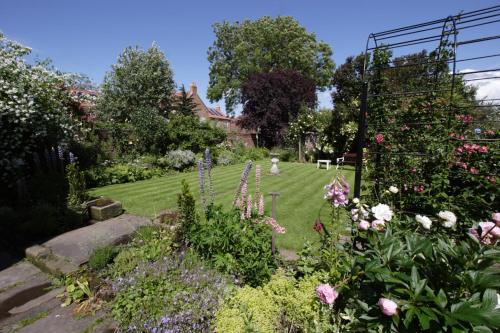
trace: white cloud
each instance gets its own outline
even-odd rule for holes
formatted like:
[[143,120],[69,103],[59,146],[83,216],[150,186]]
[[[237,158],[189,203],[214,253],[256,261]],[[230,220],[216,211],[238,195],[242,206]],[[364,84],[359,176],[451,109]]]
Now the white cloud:
[[[463,75],[464,80],[476,80],[467,82],[469,84],[477,88],[477,99],[496,99],[500,98],[500,78],[492,79],[484,79],[484,78],[500,76],[500,71],[490,71],[492,72],[475,73],[467,75]],[[476,71],[476,69],[465,69],[459,72],[462,73],[467,73]]]

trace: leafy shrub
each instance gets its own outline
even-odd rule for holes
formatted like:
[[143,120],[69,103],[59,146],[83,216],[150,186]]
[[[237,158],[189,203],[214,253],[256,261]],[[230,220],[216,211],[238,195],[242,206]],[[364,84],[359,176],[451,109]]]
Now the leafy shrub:
[[197,217],[196,213],[195,200],[190,190],[188,183],[183,179],[182,182],[182,191],[178,195],[177,202],[179,214],[180,228],[178,235],[184,240],[190,234],[191,228],[195,227],[197,222]]
[[216,159],[217,163],[217,165],[223,165],[225,166],[234,164],[238,162],[239,161],[236,155],[232,151],[228,150],[222,150],[218,152],[218,155]]
[[265,148],[250,148],[245,151],[244,158],[245,162],[247,160],[257,161],[262,160],[269,157],[269,150]]
[[313,332],[317,331],[324,332],[328,324],[326,318],[321,317],[320,306],[315,293],[315,289],[320,282],[318,275],[312,275],[300,280],[286,275],[283,270],[279,270],[271,278],[269,282],[261,287],[253,288],[246,286],[237,290],[235,294],[228,298],[216,314],[216,331],[221,333],[230,332],[242,332],[252,329],[258,332]]
[[167,153],[165,157],[167,166],[172,169],[179,170],[183,170],[189,167],[194,165],[196,157],[192,151],[187,150],[183,150],[177,149],[179,150],[174,150]]
[[283,149],[276,149],[271,152],[274,153],[278,153],[279,155],[278,157],[280,161],[287,162],[296,162],[298,159],[298,152],[294,151],[296,150],[292,148],[285,148]]
[[67,205],[71,208],[76,210],[81,209],[81,204],[85,202],[88,198],[88,194],[86,188],[85,178],[83,173],[79,169],[75,163],[71,163],[66,166],[66,176],[68,184],[68,188]]
[[169,230],[159,227],[144,227],[139,229],[136,235],[133,239],[123,250],[119,252],[109,270],[108,275],[116,277],[121,276],[133,270],[143,261],[154,261],[158,259],[162,256],[170,253],[173,245],[173,238]]
[[204,223],[195,223],[190,229],[188,236],[189,242],[198,253],[224,272],[235,274],[243,279],[245,283],[255,286],[260,284],[269,279],[275,267],[275,263],[271,250],[271,228],[263,223],[248,223],[240,221],[240,213],[235,210],[224,212],[221,207],[214,207],[207,215],[210,219]]
[[[342,290],[353,299],[359,321],[355,325],[365,330],[374,330],[382,328],[386,331],[426,331],[430,332],[467,331],[478,331],[491,332],[500,328],[500,312],[495,309],[497,302],[497,292],[500,288],[499,272],[492,267],[497,262],[500,251],[484,246],[470,239],[456,242],[444,235],[435,234],[431,235],[388,230],[383,233],[370,230],[364,242],[364,250],[356,253],[355,261],[352,270],[352,282],[346,285]],[[399,307],[398,313],[390,318],[380,312],[377,302],[380,297],[385,297],[395,301]],[[356,277],[358,272],[363,272],[362,276]]]
[[189,150],[195,153],[202,152],[207,147],[212,147],[223,142],[226,138],[226,132],[222,129],[213,126],[208,122],[201,121],[197,116],[175,115],[170,118],[166,128],[168,135],[169,149],[172,150],[176,149]]
[[114,184],[118,184],[139,181],[161,176],[165,174],[165,170],[157,168],[146,168],[142,166],[136,166],[128,164],[118,164],[105,168],[99,167],[90,169],[85,171],[85,179],[87,184],[91,187],[96,187]]
[[206,332],[211,331],[213,317],[221,299],[228,289],[230,281],[215,271],[205,268],[198,258],[191,253],[178,253],[165,256],[154,262],[141,262],[134,271],[114,283],[114,288],[118,292],[112,304],[112,313],[121,328],[130,332],[142,332],[146,331],[159,332],[167,331],[184,332]]
[[100,270],[106,267],[110,263],[111,263],[116,256],[118,252],[117,248],[114,246],[106,246],[97,249],[92,253],[89,259],[89,267],[94,270]]

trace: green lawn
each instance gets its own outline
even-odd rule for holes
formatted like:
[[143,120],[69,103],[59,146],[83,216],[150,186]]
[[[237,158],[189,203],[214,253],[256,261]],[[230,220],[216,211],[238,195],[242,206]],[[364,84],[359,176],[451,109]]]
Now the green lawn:
[[[323,186],[329,182],[336,174],[335,168],[317,170],[315,164],[288,163],[284,162],[279,163],[281,174],[277,176],[268,176],[271,165],[267,160],[256,163],[262,166],[262,191],[265,195],[266,214],[270,215],[271,205],[271,199],[267,192],[280,192],[277,204],[277,221],[286,228],[286,234],[277,236],[278,247],[297,250],[301,248],[305,240],[315,241],[319,239],[312,227],[324,203],[323,194]],[[198,173],[194,171],[170,176],[131,183],[112,185],[90,190],[92,195],[102,195],[122,202],[124,208],[130,213],[152,217],[159,211],[166,208],[175,208],[177,194],[180,190],[181,179],[186,179],[199,204]],[[216,193],[216,204],[231,205],[240,177],[244,164],[216,167],[213,171],[214,188]],[[354,181],[354,172],[352,167],[346,167],[344,173],[351,186]],[[322,221],[328,221],[330,209],[326,204],[321,211]],[[253,168],[249,180],[249,193],[253,193],[255,168]]]

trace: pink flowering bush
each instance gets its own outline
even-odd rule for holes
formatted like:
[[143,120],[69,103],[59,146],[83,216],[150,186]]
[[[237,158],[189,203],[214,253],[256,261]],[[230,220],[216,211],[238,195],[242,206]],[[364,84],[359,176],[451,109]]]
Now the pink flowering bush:
[[[458,78],[455,82],[455,91],[452,103],[461,107],[450,108],[448,91],[450,79],[447,64],[444,62],[436,82],[426,82],[431,76],[421,74],[437,70],[428,68],[426,62],[422,61],[422,66],[411,66],[420,74],[398,76],[395,71],[375,70],[370,80],[370,93],[374,95],[368,99],[367,162],[369,178],[374,184],[372,190],[375,198],[379,198],[389,185],[398,186],[400,199],[396,202],[397,208],[425,215],[444,209],[453,210],[462,222],[456,227],[465,231],[472,220],[485,219],[499,206],[500,188],[498,184],[498,158],[500,151],[498,140],[500,133],[494,122],[490,122],[484,117],[489,112],[482,112],[477,106],[482,104],[476,99],[474,88]],[[372,55],[372,68],[387,68],[395,59],[390,51],[381,51]],[[418,95],[405,96],[397,94],[399,88],[403,91],[417,91],[424,86],[432,86],[435,91],[430,95]],[[416,65],[418,57],[423,56],[427,59],[430,55],[425,52],[396,60],[400,63],[408,62]]]

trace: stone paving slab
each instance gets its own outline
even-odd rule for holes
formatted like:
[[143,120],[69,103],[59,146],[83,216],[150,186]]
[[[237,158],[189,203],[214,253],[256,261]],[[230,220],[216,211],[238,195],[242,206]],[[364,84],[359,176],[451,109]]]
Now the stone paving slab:
[[19,263],[8,268],[4,270],[0,271],[0,292],[5,290],[17,284],[19,284],[33,276],[42,272],[36,267],[27,261],[23,261]]
[[0,294],[0,319],[8,315],[8,311],[13,308],[23,304],[48,292],[44,289],[51,285],[50,277],[46,274],[39,271],[37,272],[39,273],[26,277],[19,276],[19,282],[13,286],[1,293]]
[[151,221],[148,218],[126,214],[82,228],[76,229],[58,236],[41,245],[49,250],[53,254],[67,259],[72,263],[78,266],[87,262],[91,254],[95,249],[108,245],[116,245],[127,241],[136,230],[143,226],[150,225]]
[[26,325],[26,322],[32,322],[36,318],[44,317],[56,309],[60,308],[61,300],[53,298],[48,301],[41,304],[25,312],[9,316],[9,317],[0,320],[0,333],[11,333],[15,332]]
[[16,331],[18,333],[39,333],[43,332],[58,333],[76,333],[83,332],[89,328],[91,328],[98,318],[102,317],[104,314],[101,310],[94,315],[90,315],[80,318],[74,315],[73,313],[75,305],[65,307],[59,307],[55,309],[45,317],[39,319],[33,323]]
[[45,303],[50,301],[50,300],[54,299],[65,291],[65,287],[61,287],[49,291],[43,295],[39,297],[33,299],[22,305],[13,308],[9,310],[9,314],[14,315],[26,312],[32,309],[36,308]]

